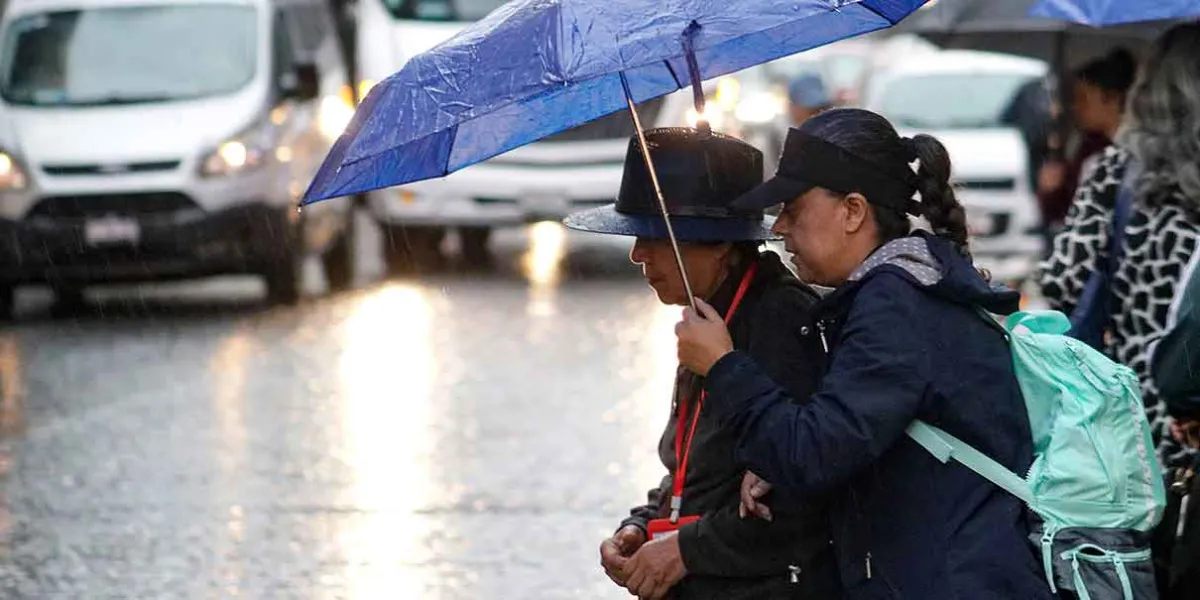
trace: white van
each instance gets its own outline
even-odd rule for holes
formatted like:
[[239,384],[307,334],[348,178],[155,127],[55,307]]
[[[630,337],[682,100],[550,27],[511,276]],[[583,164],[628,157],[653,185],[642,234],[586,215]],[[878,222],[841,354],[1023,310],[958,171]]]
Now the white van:
[[330,147],[352,115],[352,91],[330,14],[322,0],[12,0],[0,22],[0,313],[11,313],[14,287],[21,284],[49,284],[62,301],[78,302],[86,284],[247,273],[264,276],[270,301],[290,303],[300,298],[300,265],[306,254],[320,253],[331,288],[347,287],[352,281],[354,263],[349,200],[338,199],[297,210],[297,202]]
[[963,50],[925,51],[916,59],[891,62],[872,75],[867,87],[865,107],[888,117],[904,136],[927,132],[942,141],[950,155],[958,198],[965,207],[972,235],[971,248],[978,265],[989,270],[996,281],[1019,283],[1032,275],[1043,249],[1039,211],[1029,169],[1028,152],[1020,131],[1004,122],[1003,116],[1024,85],[1038,85],[1049,72],[1046,62],[1021,57]]
[[[385,245],[385,259],[391,272],[406,271],[440,259],[438,248],[448,227],[458,228],[463,254],[469,263],[487,262],[487,242],[491,228],[544,219],[559,219],[573,211],[612,202],[618,191],[628,140],[635,133],[629,112],[621,111],[441,178],[368,193],[367,202],[391,243]],[[400,70],[408,60],[442,42],[503,4],[505,0],[356,0],[355,13],[360,98],[378,82]],[[689,121],[690,91],[649,101],[640,106],[640,117],[644,127],[694,125],[695,115]]]

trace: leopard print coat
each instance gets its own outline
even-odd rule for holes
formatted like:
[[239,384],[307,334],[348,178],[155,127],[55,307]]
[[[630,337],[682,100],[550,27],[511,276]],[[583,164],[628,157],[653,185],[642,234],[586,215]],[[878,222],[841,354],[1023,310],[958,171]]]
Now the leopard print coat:
[[[1120,362],[1132,368],[1141,380],[1146,408],[1160,456],[1165,464],[1172,466],[1190,458],[1190,454],[1170,438],[1165,407],[1151,381],[1148,350],[1165,335],[1170,307],[1186,265],[1197,248],[1200,237],[1200,214],[1188,207],[1200,204],[1186,202],[1176,196],[1176,201],[1155,202],[1152,207],[1141,201],[1136,202],[1126,230],[1124,254],[1113,284],[1118,307],[1108,352]],[[1130,158],[1129,152],[1111,145],[1083,175],[1063,231],[1055,237],[1052,254],[1041,266],[1040,280],[1043,294],[1051,308],[1071,314],[1093,269],[1107,261],[1107,247],[1118,190]]]

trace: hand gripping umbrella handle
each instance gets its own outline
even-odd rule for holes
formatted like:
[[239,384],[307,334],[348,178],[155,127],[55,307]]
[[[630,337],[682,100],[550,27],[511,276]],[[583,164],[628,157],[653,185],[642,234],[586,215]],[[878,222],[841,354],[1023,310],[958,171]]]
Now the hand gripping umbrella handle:
[[644,133],[628,83],[625,73],[621,72],[620,76],[627,104],[634,122],[636,133],[656,197],[662,215],[688,299],[689,305],[693,310],[697,310],[694,296],[682,257],[676,236],[675,236],[664,198]]

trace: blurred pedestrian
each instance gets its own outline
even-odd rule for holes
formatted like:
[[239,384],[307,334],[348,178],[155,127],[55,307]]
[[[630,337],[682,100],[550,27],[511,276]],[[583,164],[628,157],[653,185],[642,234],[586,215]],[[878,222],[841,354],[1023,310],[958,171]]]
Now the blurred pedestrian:
[[[660,485],[649,492],[647,503],[634,508],[612,537],[601,544],[601,563],[611,579],[641,598],[697,598],[781,598],[832,599],[841,597],[823,510],[818,500],[801,505],[783,502],[770,522],[739,515],[739,492],[747,469],[733,454],[734,435],[717,427],[706,404],[699,379],[685,369],[678,368],[671,416],[659,443],[658,455],[667,472]],[[646,132],[692,290],[716,308],[730,325],[735,346],[762,360],[771,377],[804,399],[814,390],[823,365],[823,352],[808,314],[817,294],[796,279],[777,256],[760,248],[772,234],[761,210],[734,210],[731,201],[763,181],[762,153],[736,138],[681,127]],[[664,305],[687,305],[688,298],[638,144],[631,140],[617,203],[569,216],[564,223],[573,229],[637,237],[630,256]]]
[[802,73],[793,79],[788,85],[789,113],[792,126],[798,126],[809,118],[832,107],[834,103],[823,80],[817,73]]
[[1070,314],[1077,306],[1086,281],[1106,260],[1117,196],[1131,163],[1142,171],[1132,183],[1135,201],[1124,237],[1123,258],[1114,276],[1115,305],[1108,351],[1116,360],[1133,368],[1141,378],[1149,416],[1164,459],[1178,458],[1180,447],[1171,444],[1165,411],[1149,375],[1148,348],[1164,334],[1168,316],[1184,267],[1197,249],[1200,232],[1200,60],[1200,24],[1187,24],[1171,29],[1158,40],[1146,62],[1141,79],[1133,89],[1123,131],[1117,136],[1117,144],[1106,149],[1082,179],[1061,234],[1055,239],[1053,253],[1041,267],[1042,294],[1051,307]]
[[[761,489],[802,500],[831,493],[830,510],[835,552],[848,599],[902,598],[1041,599],[1051,595],[1027,537],[1031,524],[1020,500],[959,464],[943,464],[904,435],[909,424],[919,417],[966,441],[1013,472],[1025,473],[1034,459],[1030,428],[1005,336],[978,311],[1006,314],[1017,310],[1019,294],[995,288],[971,265],[965,211],[954,195],[948,151],[933,137],[902,138],[883,116],[860,109],[835,109],[817,115],[790,132],[777,175],[737,203],[751,208],[786,203],[773,229],[784,238],[802,280],[836,288],[814,308],[822,340],[829,345],[829,365],[817,393],[808,404],[796,403],[794,392],[777,385],[760,360],[734,348],[714,309],[701,303],[702,317],[689,310],[677,328],[680,362],[703,377],[714,417],[738,435],[737,452],[767,482],[750,488],[745,505],[757,514]],[[934,232],[911,232],[911,215],[925,218]]]
[[1027,153],[1028,179],[1030,189],[1038,189],[1038,175],[1041,171],[1041,167],[1050,159],[1052,132],[1055,120],[1055,107],[1050,88],[1050,81],[1046,78],[1035,78],[1022,85],[1013,96],[1008,105],[1001,114],[1000,122],[1019,131],[1025,144]]
[[[1083,176],[1062,232],[1055,240],[1053,254],[1041,267],[1042,294],[1052,307],[1070,313],[1078,306],[1085,284],[1096,270],[1106,268],[1114,231],[1114,208],[1123,185],[1129,185],[1132,204],[1110,289],[1113,303],[1106,350],[1118,361],[1132,368],[1141,378],[1143,397],[1160,455],[1172,479],[1193,469],[1196,454],[1186,443],[1192,438],[1178,427],[1174,428],[1151,372],[1150,350],[1166,334],[1173,301],[1179,292],[1185,267],[1200,247],[1200,59],[1200,22],[1175,26],[1156,41],[1131,92],[1127,113],[1115,144],[1104,151]],[[1183,548],[1174,555],[1200,562],[1200,527],[1176,528],[1181,499],[1176,496],[1156,535],[1155,558],[1160,567],[1160,590],[1164,598],[1183,597],[1195,598],[1200,592],[1200,564],[1183,565],[1191,580],[1167,574],[1182,567],[1170,563],[1173,548]]]
[[1062,228],[1076,191],[1082,173],[1114,139],[1122,122],[1128,92],[1135,80],[1137,68],[1136,59],[1127,49],[1117,48],[1101,58],[1094,59],[1073,71],[1070,116],[1078,131],[1073,147],[1064,158],[1048,161],[1039,172],[1038,195],[1044,221],[1051,238]]

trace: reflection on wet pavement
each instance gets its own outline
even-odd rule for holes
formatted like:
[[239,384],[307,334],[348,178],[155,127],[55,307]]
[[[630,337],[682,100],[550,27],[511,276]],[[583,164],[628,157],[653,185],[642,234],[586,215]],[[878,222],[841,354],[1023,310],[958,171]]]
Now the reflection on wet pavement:
[[[381,281],[343,295],[309,299],[297,308],[264,310],[257,302],[255,284],[220,281],[168,292],[104,291],[81,314],[51,319],[36,299],[26,301],[25,318],[0,333],[0,596],[11,598],[77,597],[96,598],[627,598],[598,569],[597,544],[662,475],[653,451],[666,416],[675,353],[672,328],[680,309],[660,306],[627,261],[628,240],[569,234],[556,224],[544,223],[497,235],[497,270],[489,273],[445,273],[414,280]],[[365,236],[363,256],[374,260],[376,238]],[[371,262],[366,279],[383,267]]]

